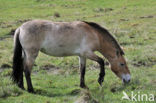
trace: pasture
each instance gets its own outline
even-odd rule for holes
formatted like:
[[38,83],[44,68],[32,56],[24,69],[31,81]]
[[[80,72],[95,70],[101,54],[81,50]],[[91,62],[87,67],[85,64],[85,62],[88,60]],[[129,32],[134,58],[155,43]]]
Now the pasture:
[[[154,0],[0,0],[0,103],[74,103],[72,102],[79,103],[132,103],[131,94],[132,92],[138,96],[136,96],[137,102],[144,103],[152,103],[156,102],[156,11],[156,1]],[[32,82],[36,93],[32,94],[20,89],[15,85],[11,81],[10,77],[12,70],[13,42],[13,33],[16,28],[25,22],[34,19],[44,19],[54,21],[90,21],[95,22],[106,28],[118,41],[123,49],[125,53],[125,57],[127,61],[132,77],[131,82],[127,85],[123,85],[121,80],[110,70],[108,63],[106,63],[106,74],[102,88],[97,81],[100,70],[98,64],[92,61],[87,60],[86,74],[85,76],[86,84],[89,88],[89,90],[79,88],[79,81],[80,74],[79,70],[78,57],[54,57],[39,53],[39,55],[35,62],[32,72]],[[145,98],[139,101],[137,97],[143,94],[147,94],[148,99],[152,93],[154,96],[154,101],[150,101]],[[127,93],[131,100],[122,100],[123,95],[123,91]],[[24,79],[24,85],[26,89],[26,82]],[[104,62],[107,62],[106,58]],[[97,54],[101,56],[98,52]]]

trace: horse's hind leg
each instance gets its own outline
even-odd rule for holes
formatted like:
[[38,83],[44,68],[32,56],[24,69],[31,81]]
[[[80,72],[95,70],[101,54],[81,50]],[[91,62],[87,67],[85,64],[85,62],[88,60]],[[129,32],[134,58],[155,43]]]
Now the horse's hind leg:
[[31,72],[30,68],[32,68],[32,63],[31,65],[27,63],[25,66],[25,70],[24,71],[26,79],[28,90],[28,92],[32,92],[33,93],[34,92],[32,84],[30,74],[31,76]]
[[85,81],[85,76],[86,62],[86,58],[85,57],[81,57],[80,55],[79,59],[80,73],[80,87],[82,88],[86,88]]
[[97,62],[100,66],[100,71],[98,81],[101,86],[104,79],[105,74],[104,61],[103,59],[92,52],[90,52],[86,54],[86,56],[87,58]]
[[27,52],[25,52],[26,56],[24,62],[24,71],[26,79],[27,84],[28,92],[34,93],[34,91],[31,80],[31,71],[35,60],[38,54],[38,51],[30,52],[25,51]]

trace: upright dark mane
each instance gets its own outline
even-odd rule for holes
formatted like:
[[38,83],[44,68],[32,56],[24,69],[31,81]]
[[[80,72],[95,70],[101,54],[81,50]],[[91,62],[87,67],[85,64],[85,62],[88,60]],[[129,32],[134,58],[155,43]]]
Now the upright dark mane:
[[93,22],[90,22],[82,21],[94,28],[99,32],[101,33],[99,34],[102,34],[108,37],[109,37],[109,38],[112,42],[116,49],[119,50],[120,54],[123,55],[124,55],[124,53],[120,46],[113,36],[104,28],[97,24]]

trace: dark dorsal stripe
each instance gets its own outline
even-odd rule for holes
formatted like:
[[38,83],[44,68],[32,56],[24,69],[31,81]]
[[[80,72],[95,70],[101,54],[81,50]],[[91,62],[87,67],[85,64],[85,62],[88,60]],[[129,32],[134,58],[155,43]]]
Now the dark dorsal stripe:
[[97,24],[93,22],[90,22],[82,21],[94,28],[99,32],[101,33],[99,34],[102,34],[108,37],[112,42],[115,47],[120,53],[122,55],[124,55],[124,53],[120,46],[113,36],[104,28]]

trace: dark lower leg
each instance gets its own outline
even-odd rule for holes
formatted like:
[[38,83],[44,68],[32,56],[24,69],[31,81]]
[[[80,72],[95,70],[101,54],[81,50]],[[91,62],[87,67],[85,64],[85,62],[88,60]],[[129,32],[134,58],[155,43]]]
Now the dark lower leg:
[[30,75],[30,71],[29,70],[25,70],[25,75],[27,83],[28,88],[28,92],[34,93],[32,92],[34,92],[32,84]]
[[82,88],[86,88],[85,81],[85,76],[86,62],[86,58],[84,57],[79,57],[80,65],[79,63],[80,69],[80,87]]
[[24,89],[24,85],[23,78],[23,73],[22,71],[20,78],[20,82],[19,80],[18,86],[22,89]]
[[81,88],[85,88],[86,87],[85,82],[85,66],[81,66],[80,71],[81,72],[80,79],[80,86]]
[[104,79],[105,74],[104,61],[102,58],[99,58],[98,62],[100,65],[100,71],[98,81],[101,86]]

